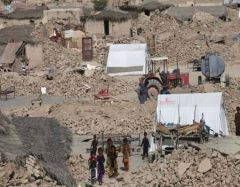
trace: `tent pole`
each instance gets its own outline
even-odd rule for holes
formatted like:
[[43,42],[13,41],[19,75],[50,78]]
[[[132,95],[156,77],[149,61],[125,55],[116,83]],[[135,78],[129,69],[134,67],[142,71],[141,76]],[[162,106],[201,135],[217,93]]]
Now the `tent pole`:
[[196,120],[196,106],[195,104],[194,115],[194,123]]
[[178,123],[180,126],[180,105],[178,103]]
[[202,113],[202,119],[200,120],[204,121],[204,113]]

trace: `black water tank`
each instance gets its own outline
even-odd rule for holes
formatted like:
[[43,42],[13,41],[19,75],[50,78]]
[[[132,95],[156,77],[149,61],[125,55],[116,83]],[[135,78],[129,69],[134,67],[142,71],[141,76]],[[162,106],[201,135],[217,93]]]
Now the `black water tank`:
[[201,63],[201,70],[203,74],[204,75],[208,78],[220,78],[223,73],[225,70],[225,66],[224,61],[222,57],[216,53],[209,53],[204,57],[202,58]]

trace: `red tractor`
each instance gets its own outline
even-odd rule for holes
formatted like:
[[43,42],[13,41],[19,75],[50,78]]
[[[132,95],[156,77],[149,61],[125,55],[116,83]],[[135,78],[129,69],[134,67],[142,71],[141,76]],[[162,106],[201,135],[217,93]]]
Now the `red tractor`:
[[[177,63],[177,67],[171,74],[168,70],[168,58],[166,57],[153,57],[155,58],[151,58],[151,60],[149,64],[148,65],[149,73],[145,75],[144,76],[144,83],[147,87],[148,88],[149,96],[156,96],[161,93],[161,90],[166,90],[177,87],[178,86],[180,87],[189,85],[189,74],[187,73],[180,73],[180,70]],[[162,65],[163,67],[162,72],[160,66]]]

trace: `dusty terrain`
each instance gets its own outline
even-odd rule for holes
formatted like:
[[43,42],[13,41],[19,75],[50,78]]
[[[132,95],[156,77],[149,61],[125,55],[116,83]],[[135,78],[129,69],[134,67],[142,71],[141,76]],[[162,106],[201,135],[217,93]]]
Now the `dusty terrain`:
[[[107,43],[122,43],[145,42],[145,36],[154,34],[156,38],[156,56],[168,56],[171,64],[186,64],[194,59],[198,59],[208,51],[217,51],[223,56],[226,64],[231,67],[240,64],[240,43],[232,39],[239,33],[240,23],[236,10],[228,8],[231,21],[225,22],[205,13],[198,12],[190,23],[183,23],[171,17],[164,16],[157,10],[151,17],[141,15],[133,24],[134,37],[95,39],[94,44],[94,61],[102,65],[100,70],[96,70],[89,75],[78,73],[83,66],[81,51],[74,49],[67,49],[59,44],[50,41],[43,31],[54,25],[46,25],[44,29],[37,25],[33,37],[39,39],[43,45],[44,62],[38,67],[31,70],[26,77],[13,72],[0,74],[0,80],[2,88],[16,85],[16,96],[37,96],[40,92],[40,87],[46,87],[48,96],[61,96],[65,102],[61,104],[44,104],[40,106],[27,106],[3,111],[11,121],[13,115],[31,119],[31,117],[55,118],[69,134],[90,135],[103,133],[124,134],[141,134],[145,131],[151,132],[155,114],[156,100],[151,100],[143,105],[139,104],[135,91],[138,81],[138,77],[130,78],[121,78],[109,77],[105,72],[106,59],[108,51]],[[201,150],[190,147],[186,149],[174,151],[172,155],[157,159],[153,163],[139,169],[126,172],[120,172],[120,176],[115,179],[109,179],[105,177],[103,186],[113,187],[128,186],[218,186],[238,186],[240,181],[239,175],[240,169],[239,158],[234,158],[211,149]],[[43,153],[47,151],[51,152],[47,146],[53,136],[54,129],[48,126],[45,130],[39,131],[38,137],[43,134],[47,136],[43,141],[36,141],[34,133],[38,133],[35,123],[24,123],[20,120],[15,122],[23,125],[18,133],[9,134],[9,132],[16,132],[16,129],[8,129],[9,122],[1,113],[0,118],[0,134],[4,146],[8,139],[17,141],[10,146],[1,147],[0,166],[0,186],[60,186],[64,183],[51,173],[44,164],[47,157]],[[231,135],[235,134],[234,118],[235,108],[239,106],[240,94],[240,77],[230,79],[230,87],[222,88],[220,84],[195,86],[188,88],[176,88],[172,93],[208,92],[215,91],[221,91],[224,95],[225,106],[227,113]],[[62,161],[63,165],[61,167],[70,172],[77,184],[84,184],[88,175],[87,157],[70,153]],[[98,101],[93,99],[93,95],[109,85],[110,94],[115,98],[105,101]],[[6,154],[5,148],[13,150],[17,145],[20,152],[22,144],[31,151],[23,153],[24,157],[14,157],[21,153]],[[54,67],[54,80],[46,80],[45,74],[46,67]],[[60,145],[69,141],[69,137],[61,137],[64,139],[57,139],[56,142]],[[25,129],[29,130],[31,137],[24,136]],[[136,30],[141,27],[143,32],[137,36]],[[41,150],[37,150],[38,142]],[[61,150],[55,154],[62,154]],[[58,133],[64,135],[65,131]],[[51,156],[50,160],[55,158]],[[35,140],[31,142],[31,138]]]

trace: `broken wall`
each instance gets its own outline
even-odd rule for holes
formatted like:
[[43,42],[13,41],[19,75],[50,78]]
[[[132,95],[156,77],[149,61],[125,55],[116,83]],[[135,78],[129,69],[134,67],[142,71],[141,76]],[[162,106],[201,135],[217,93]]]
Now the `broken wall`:
[[68,19],[66,18],[76,19],[80,21],[80,17],[83,16],[83,12],[82,9],[78,8],[64,9],[60,9],[60,8],[58,9],[44,10],[43,14],[43,18],[42,22],[45,23],[47,23],[49,20],[54,19]]
[[33,45],[27,44],[25,48],[26,52],[26,58],[28,59],[29,63],[29,67],[30,69],[42,64],[43,64],[43,51],[42,46],[41,44]]
[[105,34],[104,31],[104,24],[103,20],[99,21],[92,20],[88,20],[87,22],[86,20],[85,27],[85,31],[90,34],[99,34],[103,35]]
[[[120,22],[115,22],[109,21],[109,35],[120,36],[128,36],[130,35],[131,21],[132,20],[126,20],[128,21]],[[102,20],[98,21],[92,20],[88,20],[85,24],[85,31],[90,34],[96,34],[105,35],[104,28],[104,21]]]

